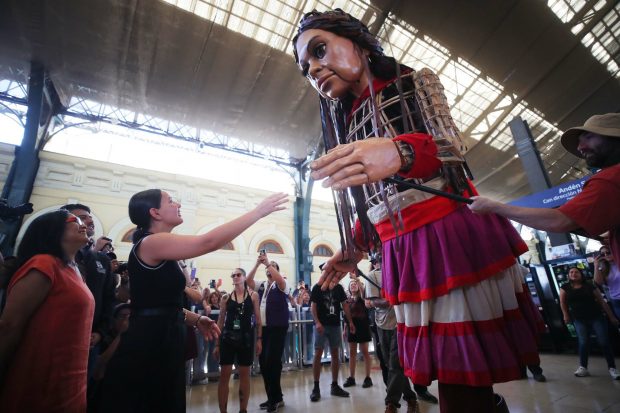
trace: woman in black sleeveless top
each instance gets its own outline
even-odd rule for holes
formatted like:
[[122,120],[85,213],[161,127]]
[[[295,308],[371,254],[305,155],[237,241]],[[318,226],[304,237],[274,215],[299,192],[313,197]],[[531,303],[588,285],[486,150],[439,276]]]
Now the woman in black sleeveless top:
[[607,322],[603,316],[603,310],[607,313],[608,319],[617,327],[618,321],[596,287],[585,279],[581,270],[576,267],[570,267],[568,277],[569,282],[563,285],[560,290],[560,301],[565,323],[568,324],[572,322],[577,333],[580,364],[574,374],[578,377],[584,377],[590,375],[587,369],[588,365],[589,343],[592,330],[596,332],[597,340],[606,358],[610,375],[615,379],[620,378],[617,372],[613,352],[609,341]]
[[218,338],[219,330],[213,319],[183,310],[183,293],[187,285],[185,276],[177,261],[196,257],[218,249],[235,238],[259,219],[275,211],[284,209],[286,194],[275,194],[268,197],[253,210],[230,222],[222,225],[205,234],[193,236],[171,234],[172,230],[183,222],[180,212],[180,205],[167,193],[157,188],[136,193],[129,202],[129,215],[132,222],[138,226],[134,234],[134,245],[129,256],[128,267],[131,279],[131,299],[132,311],[129,328],[122,337],[118,350],[109,365],[104,379],[101,412],[164,412],[168,413],[185,412],[184,363],[185,338],[186,326],[193,326],[208,339]]
[[222,331],[221,344],[215,347],[214,356],[220,358],[221,371],[218,389],[218,400],[221,413],[227,413],[228,389],[232,367],[235,362],[238,366],[240,384],[239,389],[240,413],[246,413],[250,392],[250,370],[254,357],[253,345],[255,336],[252,324],[252,318],[256,323],[256,356],[260,355],[262,348],[262,321],[260,315],[258,294],[247,288],[245,270],[237,267],[232,274],[233,290],[231,294],[223,296],[220,305],[220,315],[218,321],[218,325]]

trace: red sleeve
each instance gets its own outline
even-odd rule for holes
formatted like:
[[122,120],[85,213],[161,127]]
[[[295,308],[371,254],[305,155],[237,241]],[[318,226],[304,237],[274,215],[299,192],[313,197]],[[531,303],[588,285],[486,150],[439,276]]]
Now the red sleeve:
[[362,229],[360,220],[358,219],[355,220],[355,225],[353,231],[353,240],[358,249],[362,251],[367,251],[368,248],[364,242]]
[[402,141],[410,144],[413,148],[415,156],[413,165],[411,169],[407,174],[398,174],[405,178],[424,178],[434,175],[443,163],[436,157],[437,153],[437,147],[433,140],[431,135],[420,133],[415,133],[413,134],[408,134],[400,135],[394,138],[393,141]]
[[40,272],[45,276],[49,278],[52,283],[54,283],[57,272],[57,268],[59,260],[53,256],[45,254],[40,254],[33,257],[20,267],[14,275],[11,280],[7,290],[9,292],[17,282],[23,278],[32,270],[36,270]]
[[604,170],[595,175],[586,182],[582,191],[572,199],[565,204],[559,207],[559,211],[565,214],[574,221],[591,236],[599,235],[612,228],[620,226],[620,214],[618,214],[618,205],[620,205],[620,165],[611,167],[609,171]]

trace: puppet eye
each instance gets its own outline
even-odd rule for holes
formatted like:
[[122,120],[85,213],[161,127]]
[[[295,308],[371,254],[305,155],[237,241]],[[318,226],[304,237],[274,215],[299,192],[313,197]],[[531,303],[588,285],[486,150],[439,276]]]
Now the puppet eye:
[[314,55],[319,59],[321,59],[325,57],[326,53],[326,47],[325,43],[319,43],[314,49]]

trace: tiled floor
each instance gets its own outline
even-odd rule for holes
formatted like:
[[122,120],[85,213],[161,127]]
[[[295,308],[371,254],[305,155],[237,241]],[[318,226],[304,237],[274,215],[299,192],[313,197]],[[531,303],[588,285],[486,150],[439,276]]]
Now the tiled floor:
[[[550,412],[567,413],[620,412],[620,381],[613,381],[608,373],[604,359],[595,356],[591,357],[589,369],[593,376],[585,378],[576,378],[573,373],[577,366],[577,355],[541,355],[544,372],[547,378],[547,383],[539,383],[531,379],[495,385],[495,391],[504,395],[508,403],[511,413],[545,413]],[[328,367],[324,367],[321,378],[322,399],[316,403],[310,403],[309,396],[312,385],[312,374],[309,368],[299,371],[284,372],[282,379],[285,407],[278,411],[285,413],[299,413],[314,410],[324,413],[353,412],[384,412],[385,387],[381,379],[380,371],[373,369],[372,376],[375,385],[367,390],[361,387],[363,366],[361,362],[358,366],[358,385],[349,389],[351,397],[346,399],[329,396],[329,387],[331,374]],[[188,413],[217,413],[217,382],[204,385],[191,386],[188,391]],[[248,412],[260,412],[258,405],[266,399],[261,376],[252,378],[252,391]],[[229,413],[238,413],[238,381],[230,381]],[[426,413],[439,413],[438,406],[421,402],[421,412]],[[342,365],[340,373],[340,384],[344,381],[349,369]],[[435,382],[429,389],[433,394],[437,395],[437,387]]]

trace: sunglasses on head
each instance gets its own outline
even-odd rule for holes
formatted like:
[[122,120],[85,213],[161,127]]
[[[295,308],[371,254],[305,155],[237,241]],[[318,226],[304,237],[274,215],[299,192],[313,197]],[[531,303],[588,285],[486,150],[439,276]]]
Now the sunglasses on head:
[[70,223],[75,222],[80,226],[84,225],[82,220],[78,217],[74,215],[68,215],[65,221],[66,223]]

